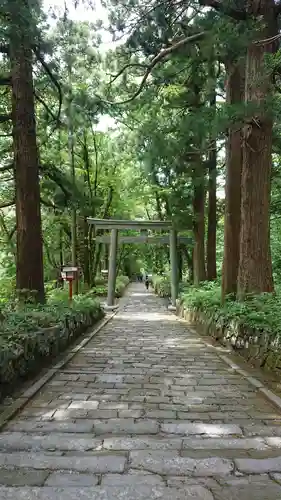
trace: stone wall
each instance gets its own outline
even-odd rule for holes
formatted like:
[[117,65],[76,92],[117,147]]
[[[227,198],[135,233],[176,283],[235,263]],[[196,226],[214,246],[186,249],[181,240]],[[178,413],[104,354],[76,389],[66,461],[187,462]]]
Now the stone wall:
[[104,316],[103,310],[99,307],[91,311],[80,313],[70,313],[68,317],[63,320],[60,325],[54,327],[46,328],[36,332],[29,332],[15,335],[11,335],[7,341],[2,342],[0,346],[0,399],[13,391],[18,384],[33,374],[40,372],[43,366],[52,360],[75,340],[80,335]]
[[183,304],[178,304],[176,313],[190,323],[199,326],[200,334],[211,336],[225,346],[231,346],[234,350],[240,354],[248,361],[254,365],[279,374],[281,369],[281,341],[275,336],[262,331],[251,329],[235,322],[227,323],[223,323],[207,316],[204,312],[185,308]]

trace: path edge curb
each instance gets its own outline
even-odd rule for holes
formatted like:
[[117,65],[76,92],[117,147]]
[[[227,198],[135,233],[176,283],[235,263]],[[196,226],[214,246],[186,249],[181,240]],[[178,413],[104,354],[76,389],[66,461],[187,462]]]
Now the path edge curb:
[[66,365],[82,348],[89,343],[96,334],[100,332],[100,330],[110,322],[117,313],[118,309],[100,321],[91,333],[84,337],[80,343],[73,348],[70,347],[64,358],[49,368],[45,374],[29,387],[10,405],[0,414],[0,431],[40,390],[47,383],[56,375],[58,371]]
[[226,355],[218,353],[216,347],[207,342],[195,329],[192,324],[190,326],[186,320],[175,315],[178,321],[182,322],[189,326],[189,329],[198,335],[206,346],[211,349],[216,351],[219,358],[236,372],[240,374],[251,386],[255,387],[258,393],[261,393],[261,395],[272,403],[276,407],[281,411],[281,398],[277,395],[271,390],[266,387],[261,381],[254,377],[250,375],[247,371],[243,369]]

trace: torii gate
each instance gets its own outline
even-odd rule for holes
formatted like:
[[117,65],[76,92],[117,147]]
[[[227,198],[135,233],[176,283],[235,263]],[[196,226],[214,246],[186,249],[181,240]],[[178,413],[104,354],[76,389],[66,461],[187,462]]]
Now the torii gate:
[[[88,223],[94,225],[98,228],[111,230],[110,237],[106,235],[96,237],[96,241],[102,243],[110,244],[109,266],[108,283],[107,308],[113,310],[116,306],[114,306],[116,278],[118,241],[123,244],[128,243],[152,243],[169,244],[170,248],[171,280],[171,304],[170,309],[176,310],[176,301],[178,297],[178,280],[177,251],[177,241],[178,239],[177,232],[173,226],[171,221],[157,221],[123,220],[87,218]],[[144,235],[136,236],[122,236],[118,238],[118,230],[128,230],[129,229],[142,231],[150,229],[159,230],[164,229],[169,231],[169,235],[159,236],[148,236]],[[183,242],[190,243],[191,239],[180,235],[179,241]]]

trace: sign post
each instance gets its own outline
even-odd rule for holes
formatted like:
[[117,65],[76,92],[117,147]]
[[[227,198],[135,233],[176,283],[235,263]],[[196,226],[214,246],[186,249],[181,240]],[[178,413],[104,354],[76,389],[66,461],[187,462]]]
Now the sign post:
[[73,296],[73,282],[77,275],[78,269],[77,267],[69,266],[64,266],[62,269],[61,275],[63,279],[69,283],[69,301],[72,302]]

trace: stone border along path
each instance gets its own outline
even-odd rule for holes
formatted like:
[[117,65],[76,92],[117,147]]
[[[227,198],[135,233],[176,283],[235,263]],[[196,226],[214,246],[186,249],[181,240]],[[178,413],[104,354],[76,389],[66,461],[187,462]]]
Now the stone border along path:
[[2,429],[0,436],[0,500],[138,500],[281,500],[281,412],[261,394],[259,384],[213,348],[205,343],[196,332],[166,310],[165,301],[145,292],[143,284],[136,284],[129,287],[116,315],[94,335],[89,336],[60,363],[50,370],[48,377],[31,389],[24,400],[25,405]]

